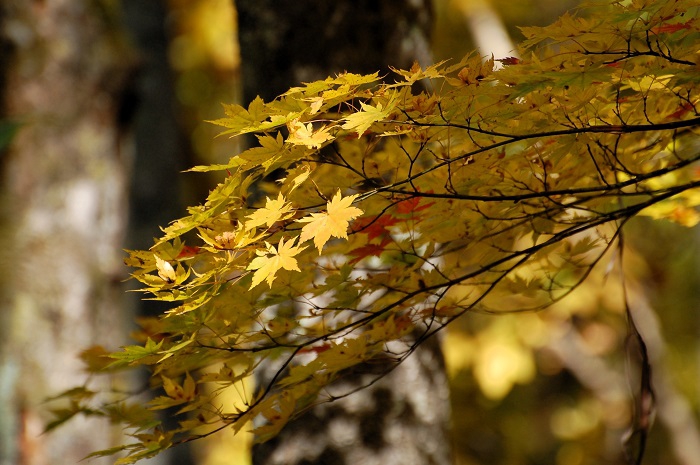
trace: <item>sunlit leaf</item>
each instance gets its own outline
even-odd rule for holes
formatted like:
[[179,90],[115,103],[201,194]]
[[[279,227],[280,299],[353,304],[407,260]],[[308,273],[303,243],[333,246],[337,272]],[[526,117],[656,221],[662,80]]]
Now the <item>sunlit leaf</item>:
[[393,102],[384,105],[380,102],[373,106],[360,101],[361,111],[347,116],[345,118],[345,122],[340,126],[344,129],[356,132],[359,137],[363,135],[372,124],[386,119],[394,108]]
[[357,195],[348,196],[343,198],[339,190],[327,205],[327,211],[322,213],[313,213],[308,217],[303,218],[297,221],[304,223],[309,223],[303,227],[299,239],[300,243],[313,238],[314,243],[320,254],[323,247],[326,243],[332,237],[342,238],[346,239],[350,221],[358,216],[362,215],[363,211],[356,207],[351,206]]
[[251,261],[247,268],[249,270],[255,270],[250,288],[250,290],[265,280],[271,288],[271,286],[276,277],[277,270],[283,269],[293,271],[300,271],[298,265],[297,261],[294,257],[307,247],[293,246],[297,238],[294,238],[285,243],[283,238],[281,238],[277,247],[271,245],[266,243],[267,249],[264,251],[257,251],[258,256]]
[[275,200],[268,198],[265,207],[257,210],[252,214],[247,217],[248,219],[245,224],[246,228],[250,229],[264,225],[269,228],[276,222],[289,218],[292,213],[292,209],[291,204],[287,203],[281,192],[280,192]]

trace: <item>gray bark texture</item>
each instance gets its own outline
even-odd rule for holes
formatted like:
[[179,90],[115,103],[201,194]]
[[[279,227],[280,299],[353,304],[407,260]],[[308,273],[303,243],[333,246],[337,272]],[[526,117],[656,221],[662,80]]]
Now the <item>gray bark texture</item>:
[[[430,34],[432,23],[432,8],[429,0],[382,1],[356,0],[276,2],[272,0],[238,0],[236,6],[238,10],[244,104],[258,95],[268,101],[299,83],[320,79],[344,71],[388,75],[390,66],[408,68],[415,60],[425,66],[431,61]],[[288,424],[278,437],[253,447],[253,463],[257,465],[431,465],[446,465],[452,463],[448,432],[449,418],[449,395],[442,354],[437,340],[432,338],[422,344],[414,354],[378,382],[349,396],[316,407]],[[330,389],[332,395],[342,395],[367,384],[392,366],[378,360],[349,372]]]
[[[22,126],[0,160],[0,376],[0,465],[34,465],[75,464],[92,451],[108,448],[121,440],[105,420],[75,419],[63,426],[59,434],[40,434],[50,418],[46,398],[85,382],[87,376],[77,355],[81,349],[96,344],[112,347],[124,344],[120,281],[124,278],[121,257],[126,211],[126,179],[127,155],[121,148],[122,133],[118,123],[120,92],[131,62],[124,43],[118,34],[111,2],[92,0],[2,0],[0,14],[3,57],[0,120],[18,121]],[[110,379],[103,378],[91,387],[106,389]],[[90,460],[91,465],[112,463],[110,458]]]

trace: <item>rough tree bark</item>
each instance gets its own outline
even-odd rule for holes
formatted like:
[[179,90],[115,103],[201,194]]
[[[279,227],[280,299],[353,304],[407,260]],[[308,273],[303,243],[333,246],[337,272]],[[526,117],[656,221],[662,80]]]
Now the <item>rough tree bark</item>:
[[[118,121],[120,94],[130,61],[109,3],[96,0],[5,0],[0,4],[3,48],[1,119],[20,121],[23,125],[2,158],[0,190],[0,244],[2,263],[0,285],[0,461],[1,465],[37,465],[78,462],[90,452],[108,447],[120,440],[105,420],[73,419],[58,435],[40,435],[47,421],[45,398],[80,383],[86,376],[76,353],[82,348],[97,344],[113,347],[121,344],[120,280],[124,277],[120,255],[126,215],[125,152],[120,150],[121,133]],[[110,463],[110,459],[95,460],[91,464]]]
[[[412,0],[389,2],[358,0],[276,2],[272,0],[238,0],[237,4],[243,77],[243,95],[246,102],[259,95],[268,101],[297,83],[317,80],[342,71],[389,74],[388,65],[408,68],[415,60],[424,65],[431,61],[429,41],[432,15],[430,0]],[[315,408],[289,424],[276,439],[254,447],[253,463],[263,465],[327,464],[402,465],[450,464],[451,456],[447,431],[449,420],[448,388],[439,342],[432,338],[389,375],[370,387],[353,395]],[[334,387],[334,392],[346,392],[366,383],[387,366],[379,362],[350,373]]]

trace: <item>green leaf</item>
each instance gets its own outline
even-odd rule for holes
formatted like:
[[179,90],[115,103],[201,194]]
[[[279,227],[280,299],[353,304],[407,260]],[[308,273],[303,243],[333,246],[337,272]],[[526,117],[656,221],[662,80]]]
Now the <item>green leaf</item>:
[[165,340],[161,340],[156,343],[150,338],[148,338],[146,343],[144,346],[134,345],[123,347],[123,351],[110,354],[109,357],[117,360],[110,365],[110,367],[134,364],[138,362],[140,364],[151,364],[156,363],[161,358],[160,354],[160,350]]

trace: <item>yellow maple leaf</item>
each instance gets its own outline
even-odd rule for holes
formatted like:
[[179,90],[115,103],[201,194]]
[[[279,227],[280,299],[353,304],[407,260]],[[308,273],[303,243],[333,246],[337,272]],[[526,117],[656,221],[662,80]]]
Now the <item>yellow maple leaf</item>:
[[348,130],[353,130],[358,134],[358,138],[362,136],[367,129],[373,124],[379,121],[386,119],[395,106],[394,100],[392,98],[388,103],[385,109],[381,102],[374,106],[360,102],[362,110],[358,112],[345,117],[345,123],[342,124],[341,128]]
[[177,278],[177,274],[173,266],[167,261],[162,259],[156,255],[154,255],[154,259],[155,258],[158,275],[160,278],[169,283],[174,283]]
[[318,112],[322,106],[324,102],[324,97],[323,96],[319,96],[311,98],[303,100],[310,102],[311,104],[309,108],[309,114],[313,115],[314,114]]
[[245,223],[245,228],[249,230],[262,225],[266,225],[269,229],[275,222],[289,218],[293,214],[291,204],[286,202],[281,192],[280,192],[277,199],[273,200],[268,197],[266,203],[265,207],[257,210],[252,214],[247,216],[248,219]]
[[339,189],[327,206],[327,211],[322,213],[311,213],[309,217],[303,218],[297,221],[309,223],[302,228],[299,241],[301,243],[312,238],[314,239],[314,243],[320,253],[325,243],[329,240],[331,236],[339,238],[347,239],[347,230],[349,225],[349,221],[363,214],[362,210],[351,205],[357,194],[342,198],[340,191]]
[[296,119],[287,124],[290,134],[286,141],[295,145],[303,145],[311,149],[318,148],[325,142],[334,138],[329,132],[329,128],[325,126],[314,132],[313,124],[311,123],[305,124]]
[[294,238],[285,244],[284,238],[281,238],[277,248],[266,242],[266,251],[256,251],[257,257],[253,259],[246,270],[256,270],[253,276],[251,285],[249,289],[252,289],[264,280],[271,286],[276,277],[276,272],[281,268],[292,271],[300,271],[297,260],[294,257],[306,248],[293,245],[296,239]]
[[[296,172],[300,172],[301,173],[296,175],[290,180],[287,178],[280,178],[277,182],[283,185],[283,190],[285,185],[289,186],[288,188],[287,195],[291,194],[293,191],[307,180],[311,172],[311,168],[308,166],[303,166],[303,167],[295,169]],[[291,183],[291,186],[288,185]]]
[[[432,65],[423,70],[418,62],[414,62],[410,69],[411,70],[401,70],[390,66],[390,68],[393,72],[398,74],[405,78],[407,82],[411,85],[420,80],[427,79],[437,79],[444,76],[437,69],[448,60],[444,60],[440,62]],[[405,85],[405,83],[400,83],[394,86],[401,85]]]
[[163,381],[163,388],[168,396],[175,400],[186,401],[193,399],[196,395],[196,385],[194,379],[187,373],[183,384],[181,385],[175,381],[163,375],[161,376]]

